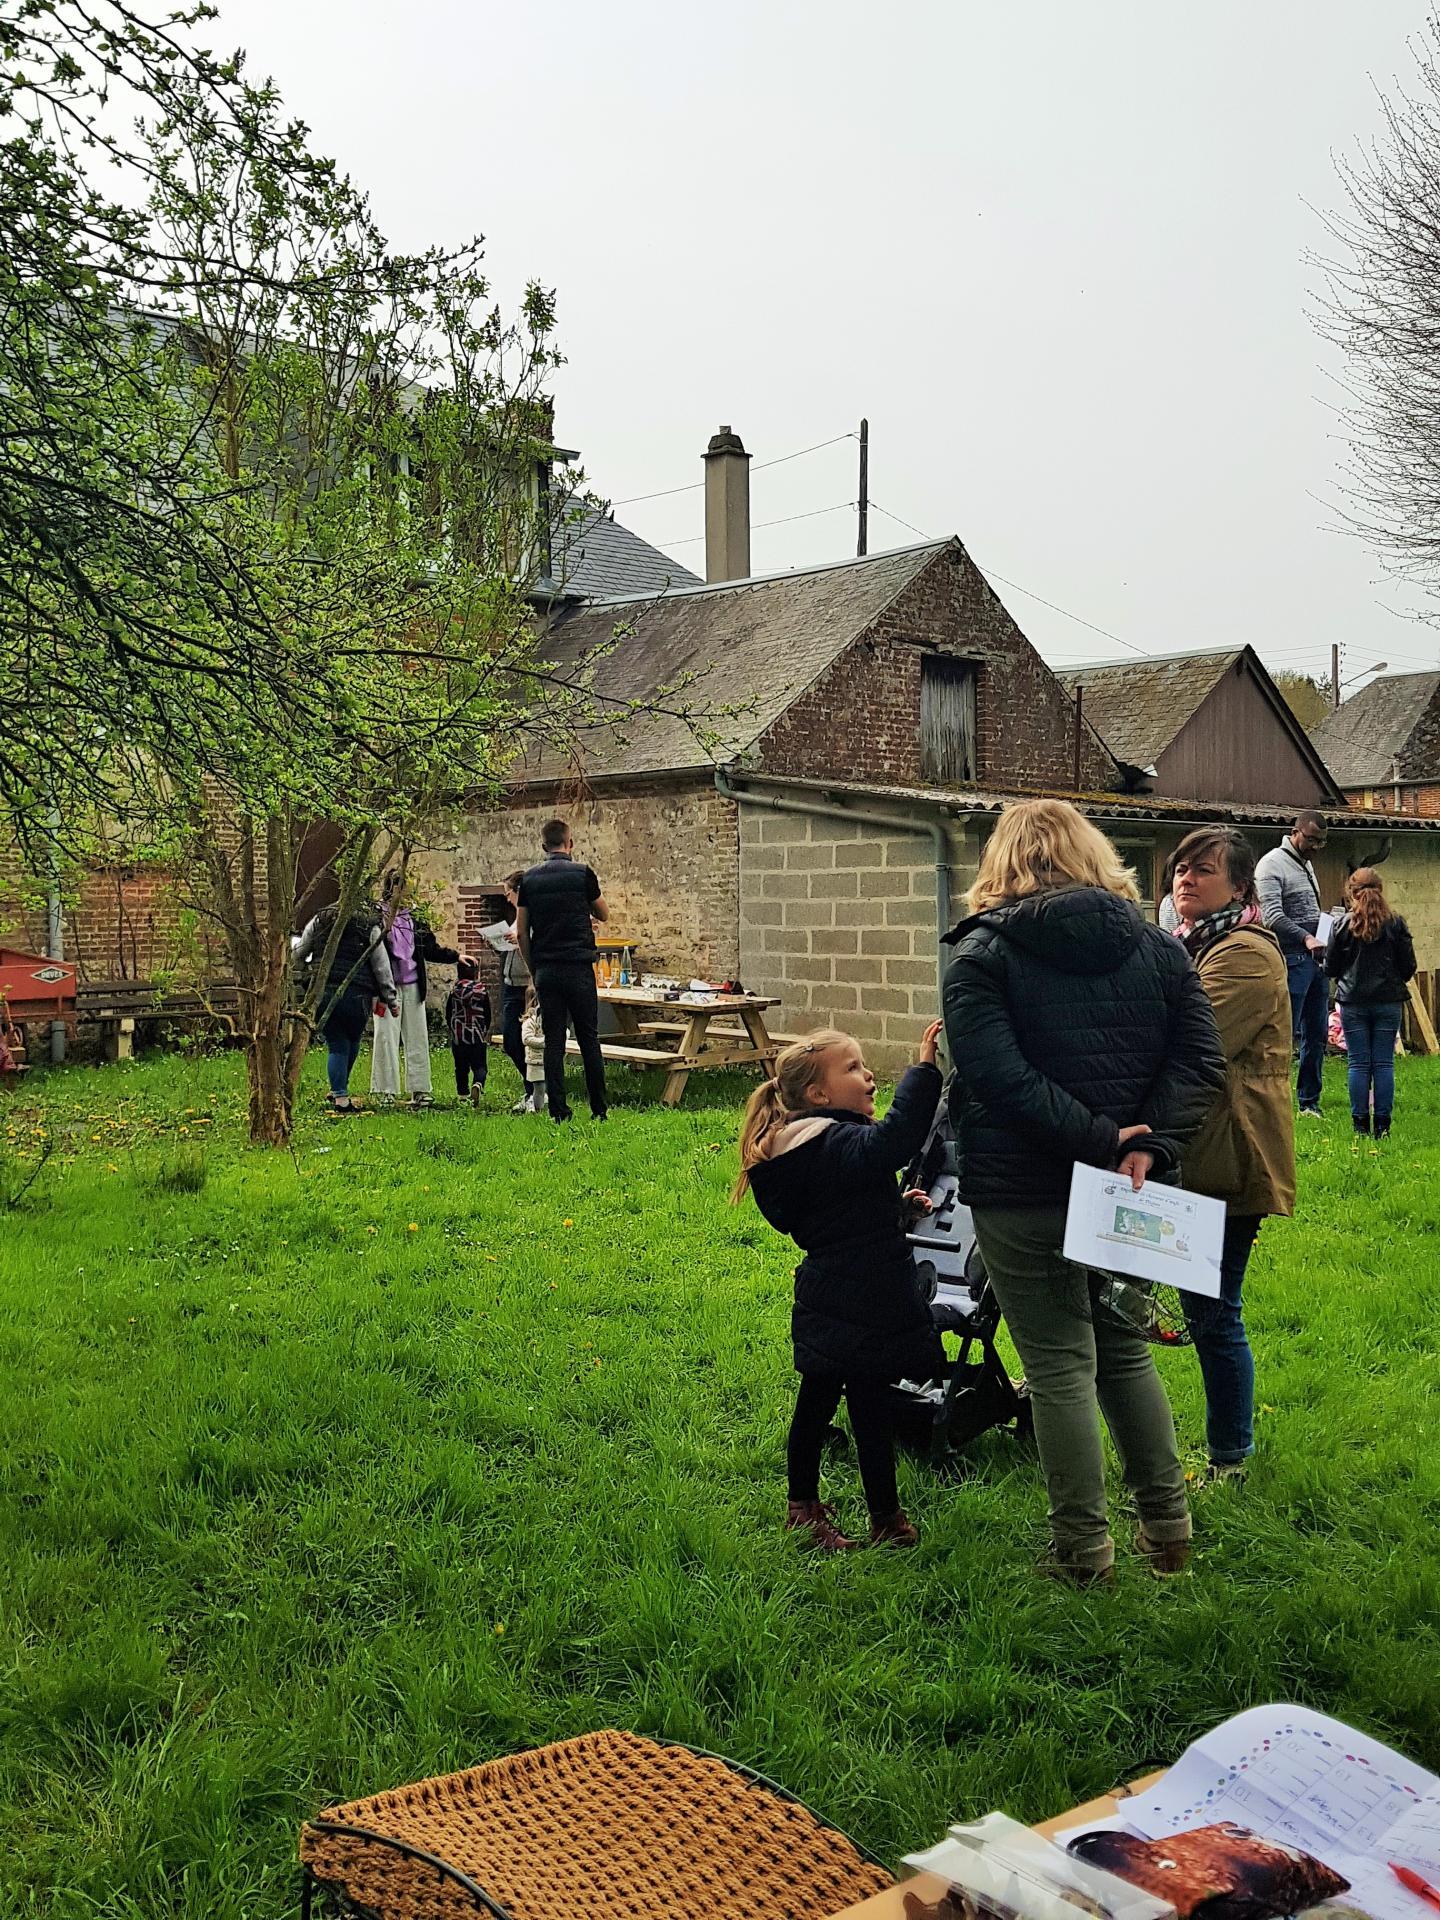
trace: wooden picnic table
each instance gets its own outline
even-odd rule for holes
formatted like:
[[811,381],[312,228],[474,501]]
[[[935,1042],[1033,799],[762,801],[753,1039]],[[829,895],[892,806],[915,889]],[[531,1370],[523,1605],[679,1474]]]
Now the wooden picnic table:
[[[661,1104],[673,1107],[681,1101],[690,1072],[738,1066],[757,1066],[768,1075],[781,1043],[766,1030],[765,1011],[778,1003],[774,998],[750,994],[701,996],[687,992],[671,998],[662,990],[639,987],[599,988],[599,1001],[613,1010],[618,1036],[601,1042],[604,1059],[639,1068],[667,1070]],[[569,1052],[579,1052],[573,1039],[569,1040]]]

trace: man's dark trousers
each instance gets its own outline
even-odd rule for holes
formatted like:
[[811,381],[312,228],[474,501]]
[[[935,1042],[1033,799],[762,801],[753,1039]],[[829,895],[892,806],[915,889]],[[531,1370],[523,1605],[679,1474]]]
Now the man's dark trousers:
[[592,965],[585,961],[543,965],[535,969],[534,978],[544,1033],[545,1077],[548,1109],[553,1119],[568,1117],[565,1083],[565,1054],[567,1025],[573,1027],[584,1067],[587,1096],[593,1114],[604,1115],[608,1108],[603,1058],[598,1037],[598,994]]
[[1291,1001],[1293,1033],[1299,1049],[1299,1064],[1297,1078],[1297,1103],[1303,1108],[1318,1108],[1320,1104],[1324,1064],[1328,1042],[1328,993],[1325,975],[1309,952],[1303,955],[1287,955],[1287,983]]

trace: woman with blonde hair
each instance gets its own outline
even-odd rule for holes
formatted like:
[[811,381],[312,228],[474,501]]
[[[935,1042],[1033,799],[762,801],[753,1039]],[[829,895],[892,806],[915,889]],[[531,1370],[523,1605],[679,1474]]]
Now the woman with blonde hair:
[[1372,867],[1361,867],[1351,875],[1344,890],[1348,912],[1332,934],[1325,956],[1325,972],[1337,981],[1337,997],[1348,1058],[1348,1088],[1355,1136],[1388,1137],[1391,1129],[1395,1084],[1394,1055],[1408,983],[1417,970],[1414,943],[1406,922],[1388,904],[1380,874]]
[[894,1462],[892,1386],[900,1377],[931,1378],[944,1356],[915,1272],[896,1175],[921,1149],[939,1106],[943,1083],[935,1063],[939,1022],[923,1034],[917,1063],[903,1075],[884,1121],[874,1121],[875,1081],[854,1038],[835,1030],[821,1030],[779,1053],[774,1077],[752,1093],[741,1128],[739,1176],[732,1197],[737,1203],[750,1191],[767,1221],[798,1244],[805,1256],[796,1271],[791,1340],[800,1384],[787,1446],[789,1501],[786,1525],[826,1552],[855,1548],[818,1492],[822,1447],[842,1395],[846,1401],[875,1545],[914,1546],[918,1532],[900,1508]]
[[951,1097],[960,1169],[960,1197],[971,1207],[984,1263],[1027,1375],[1050,1510],[1050,1571],[1081,1584],[1113,1578],[1114,1545],[1109,1531],[1098,1415],[1102,1410],[1140,1515],[1137,1544],[1156,1574],[1178,1572],[1188,1561],[1191,1526],[1170,1408],[1144,1336],[1097,1307],[1097,1277],[1065,1260],[1062,1248],[1071,1173],[1076,1162],[1121,1171],[1138,1191],[1149,1174],[1174,1177],[1182,1143],[1199,1127],[1225,1078],[1225,1064],[1210,1004],[1184,948],[1140,916],[1136,880],[1106,836],[1066,801],[1032,800],[1006,806],[983,853],[967,917],[947,937],[955,952],[944,982],[945,1028],[955,1069]]

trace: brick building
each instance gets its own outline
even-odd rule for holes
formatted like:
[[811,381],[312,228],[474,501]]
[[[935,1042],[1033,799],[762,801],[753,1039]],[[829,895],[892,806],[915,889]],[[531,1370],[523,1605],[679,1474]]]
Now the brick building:
[[[567,675],[588,670],[597,704],[646,709],[581,740],[574,768],[542,756],[522,766],[502,808],[473,814],[447,846],[420,857],[420,866],[465,945],[499,910],[503,873],[537,858],[539,827],[556,810],[571,820],[582,855],[600,872],[616,930],[629,939],[642,968],[686,977],[733,978],[780,999],[779,1026],[791,1031],[834,1020],[856,1033],[882,1068],[898,1066],[938,1004],[939,936],[955,920],[999,807],[1017,791],[1071,794],[1119,843],[1152,900],[1162,860],[1196,820],[1221,819],[1253,827],[1263,847],[1290,825],[1294,808],[1193,801],[1125,790],[1122,770],[955,539],[768,578],[743,579],[592,606],[557,618],[545,649]],[[1393,839],[1393,823],[1371,818],[1347,833],[1338,818],[1324,878],[1337,897],[1346,866]],[[1333,803],[1335,788],[1306,742],[1300,757]],[[1284,720],[1276,734],[1294,752]]]

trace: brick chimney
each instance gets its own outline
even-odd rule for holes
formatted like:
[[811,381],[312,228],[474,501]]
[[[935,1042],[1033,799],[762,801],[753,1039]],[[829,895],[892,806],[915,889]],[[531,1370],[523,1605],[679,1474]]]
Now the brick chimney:
[[705,550],[707,583],[745,579],[750,575],[749,455],[729,425],[722,425],[711,439],[705,453]]

